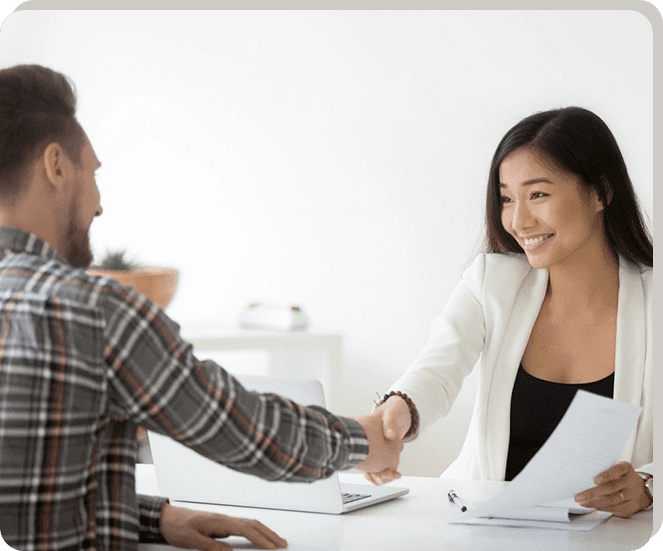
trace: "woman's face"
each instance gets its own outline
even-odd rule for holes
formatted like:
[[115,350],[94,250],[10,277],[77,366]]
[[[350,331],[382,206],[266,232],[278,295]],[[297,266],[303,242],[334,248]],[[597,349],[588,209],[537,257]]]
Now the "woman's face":
[[603,206],[595,191],[587,192],[575,175],[562,170],[528,148],[521,148],[512,152],[502,161],[499,170],[502,211],[501,221],[505,230],[511,234],[523,249],[532,268],[545,268],[586,258],[592,252],[594,247],[605,248],[605,241],[601,213]]

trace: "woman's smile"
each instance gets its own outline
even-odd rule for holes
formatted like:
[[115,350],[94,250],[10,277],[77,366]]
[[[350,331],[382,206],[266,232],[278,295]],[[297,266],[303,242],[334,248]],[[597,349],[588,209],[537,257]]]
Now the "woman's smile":
[[521,238],[523,242],[523,249],[526,251],[531,251],[548,242],[549,239],[555,235],[553,234],[545,234],[534,237],[528,238]]

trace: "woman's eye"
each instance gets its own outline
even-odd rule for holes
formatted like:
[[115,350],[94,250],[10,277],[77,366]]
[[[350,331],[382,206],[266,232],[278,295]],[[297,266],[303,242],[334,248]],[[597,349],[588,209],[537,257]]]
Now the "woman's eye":
[[511,200],[510,198],[505,196],[501,196],[501,201],[502,205],[504,205],[510,202]]
[[535,199],[542,197],[548,196],[546,195],[548,194],[541,192],[535,192],[532,194],[532,198]]

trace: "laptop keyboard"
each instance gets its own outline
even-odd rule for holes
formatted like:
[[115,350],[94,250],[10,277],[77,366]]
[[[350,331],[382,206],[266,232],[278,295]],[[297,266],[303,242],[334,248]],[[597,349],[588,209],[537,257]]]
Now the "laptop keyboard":
[[347,504],[356,501],[366,498],[371,497],[370,495],[366,494],[361,494],[353,493],[345,492],[347,493],[342,493],[342,498],[343,504]]

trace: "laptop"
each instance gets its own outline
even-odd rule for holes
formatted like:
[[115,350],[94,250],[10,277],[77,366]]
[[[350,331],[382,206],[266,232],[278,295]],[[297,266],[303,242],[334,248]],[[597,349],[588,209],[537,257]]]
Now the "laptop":
[[[327,478],[310,483],[266,481],[255,476],[237,472],[204,457],[169,437],[148,430],[149,439],[159,491],[173,502],[186,502],[335,514],[345,513],[392,499],[409,493],[408,488],[367,484],[341,484],[336,473]],[[291,379],[240,374],[235,376],[245,388],[263,393],[272,393],[280,395],[302,405],[318,405],[324,407],[324,395],[321,383],[316,380]]]

